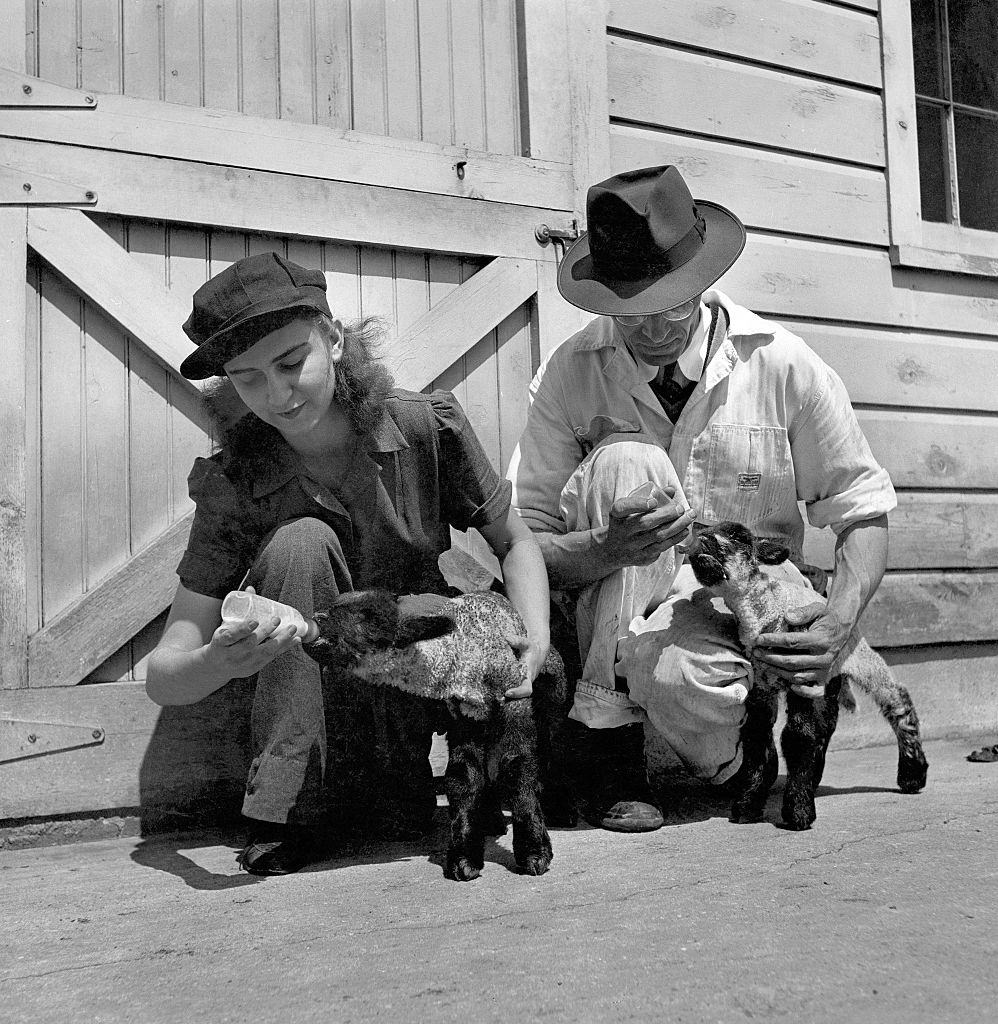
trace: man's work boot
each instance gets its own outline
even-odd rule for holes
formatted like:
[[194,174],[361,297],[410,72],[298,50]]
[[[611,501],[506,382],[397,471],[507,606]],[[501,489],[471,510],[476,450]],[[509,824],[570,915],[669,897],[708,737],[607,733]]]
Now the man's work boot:
[[638,723],[609,729],[586,729],[582,738],[581,765],[588,785],[589,797],[586,816],[590,823],[611,831],[626,832],[650,832],[662,827],[665,822],[648,782],[644,754],[644,726]]

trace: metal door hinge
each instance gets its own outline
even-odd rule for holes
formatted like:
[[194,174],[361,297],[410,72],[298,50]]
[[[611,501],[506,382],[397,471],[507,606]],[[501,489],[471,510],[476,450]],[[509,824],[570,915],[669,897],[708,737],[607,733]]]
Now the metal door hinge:
[[33,721],[0,717],[0,763],[102,744],[105,738],[105,730],[94,724],[71,724]]
[[70,183],[7,165],[0,165],[0,206],[94,206],[97,201],[97,192],[82,185]]
[[42,107],[94,109],[97,105],[97,99],[95,95],[61,86],[6,68],[0,67],[0,107],[17,108],[27,107],[32,108]]

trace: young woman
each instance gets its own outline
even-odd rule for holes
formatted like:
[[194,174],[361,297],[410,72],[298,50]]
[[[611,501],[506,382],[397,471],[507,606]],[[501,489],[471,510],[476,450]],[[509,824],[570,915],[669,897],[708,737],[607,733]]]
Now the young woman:
[[277,617],[235,625],[221,623],[221,602],[228,591],[245,587],[298,609],[307,617],[344,590],[384,586],[396,593],[447,592],[436,558],[449,547],[449,527],[479,529],[501,562],[506,591],[525,621],[527,637],[511,640],[523,668],[524,683],[507,694],[509,700],[528,696],[548,650],[548,584],[539,548],[510,505],[510,485],[498,477],[456,400],[442,391],[425,395],[393,390],[390,374],[371,354],[376,327],[370,320],[346,329],[329,311],[324,276],[271,253],[245,257],[197,290],[185,331],[198,347],[179,368],[188,379],[221,378],[207,389],[209,405],[219,425],[220,449],[211,459],[197,459],[188,482],[197,513],[179,570],[180,584],[161,640],[150,658],[146,691],[160,705],[195,703],[235,678],[256,675],[252,720],[254,751],[242,811],[253,827],[240,864],[257,875],[295,872],[309,859],[316,810],[304,796],[308,777],[325,774],[327,694],[317,666],[305,653],[292,625],[281,628]]

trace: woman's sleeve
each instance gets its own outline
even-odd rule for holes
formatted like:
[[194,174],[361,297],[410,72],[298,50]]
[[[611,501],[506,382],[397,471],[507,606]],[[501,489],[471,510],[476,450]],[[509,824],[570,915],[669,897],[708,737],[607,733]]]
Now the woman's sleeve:
[[439,470],[442,513],[448,523],[460,530],[487,525],[507,516],[511,500],[511,485],[499,476],[456,398],[448,392],[434,392],[429,396],[437,426],[439,445]]
[[189,494],[196,506],[194,519],[186,550],[177,569],[180,581],[186,589],[209,597],[222,598],[231,590],[236,589],[253,561],[257,546],[257,540],[248,515],[247,502],[213,459],[197,458],[188,479]]

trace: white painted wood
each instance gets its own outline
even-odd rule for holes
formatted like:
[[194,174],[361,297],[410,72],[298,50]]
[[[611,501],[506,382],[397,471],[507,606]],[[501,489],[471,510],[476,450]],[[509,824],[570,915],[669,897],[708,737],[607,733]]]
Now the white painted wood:
[[919,171],[912,47],[911,13],[909,3],[887,3],[881,13],[884,90],[883,94],[887,161],[887,176],[891,221],[892,245],[921,247],[921,227]]
[[[998,498],[995,494],[952,491],[930,492],[903,492],[898,493],[898,507],[889,514],[889,569],[958,569],[998,568]],[[835,538],[830,528],[819,530],[808,527],[805,536],[804,555],[806,560],[825,569],[833,569]]]
[[966,339],[937,334],[891,331],[869,327],[782,319],[783,325],[800,336],[842,377],[853,402],[890,406],[903,406],[921,410],[944,409],[998,412],[998,347],[993,340]]
[[391,368],[399,386],[419,391],[449,367],[475,343],[536,292],[536,271],[532,261],[498,258],[464,284],[435,305],[408,330],[387,347],[384,358]]
[[998,478],[998,417],[864,409],[858,412],[858,418],[874,454],[888,472],[896,487],[955,489],[993,489]]
[[888,215],[885,179],[882,172],[708,139],[703,139],[628,125],[612,125],[610,133],[611,174],[638,167],[673,164],[680,168],[695,198],[708,199],[728,207],[748,226],[767,230],[876,245],[889,243]]
[[570,80],[571,156],[575,188],[574,206],[580,225],[584,227],[587,191],[591,185],[606,178],[609,173],[609,116],[613,112],[611,107],[606,26],[606,3],[602,0],[567,0],[568,36],[568,53]]
[[940,572],[893,573],[886,576],[860,620],[860,628],[874,647],[901,647],[914,644],[979,641],[989,641],[994,638],[995,626],[993,610],[998,602],[998,571],[972,572]]
[[22,166],[69,167],[85,162],[89,180],[97,186],[100,211],[131,217],[205,224],[235,229],[325,238],[412,249],[553,260],[551,249],[542,249],[533,235],[538,223],[563,228],[571,227],[570,214],[522,205],[473,202],[445,196],[261,172],[241,171],[190,161],[174,161],[38,143],[11,141],[6,147]]
[[608,51],[610,113],[613,118],[783,149],[792,152],[832,157],[874,167],[885,165],[883,111],[879,96],[858,89],[630,39],[610,37]]
[[998,287],[991,281],[960,282],[938,278],[928,282],[923,275],[907,276],[904,271],[892,267],[887,253],[860,247],[798,239],[761,236],[750,232],[745,251],[718,283],[718,287],[744,305],[776,319],[787,316],[959,334],[975,334],[993,338],[998,317]]
[[[0,137],[33,139],[128,153],[136,153],[329,180],[369,184],[418,192],[559,209],[571,209],[570,171],[563,164],[531,158],[505,156],[436,143],[397,140],[374,134],[342,130],[118,96],[101,95],[95,110],[0,110]],[[457,162],[464,161],[463,179],[456,173]]]
[[169,366],[176,367],[194,347],[180,329],[189,314],[189,299],[172,293],[150,275],[80,212],[50,209],[34,209],[29,217],[28,242],[31,247],[132,335]]
[[524,52],[521,57],[521,94],[525,98],[527,146],[526,152],[533,157],[561,162],[570,162],[572,154],[571,121],[570,68],[568,54],[568,27],[564,0],[524,0],[522,7]]
[[134,556],[67,610],[28,639],[29,685],[33,687],[73,686],[133,637],[140,629],[170,605],[178,583],[174,571],[186,547],[192,516],[187,516],[172,525],[151,545]]
[[594,314],[580,309],[564,300],[557,288],[557,266],[553,263],[543,263],[537,262],[536,330],[537,334],[538,362],[543,361],[561,344],[580,330],[593,319]]
[[0,498],[0,689],[20,688],[26,685],[27,577],[29,566],[26,514],[26,491],[27,371],[25,349],[26,305],[25,269],[26,259],[26,213],[24,209],[0,209],[0,356],[4,370],[0,377]]
[[610,7],[609,26],[613,29],[745,60],[759,61],[780,68],[877,88],[881,87],[880,33],[877,20],[859,12],[807,0],[726,0],[723,4],[674,0],[615,0]]

